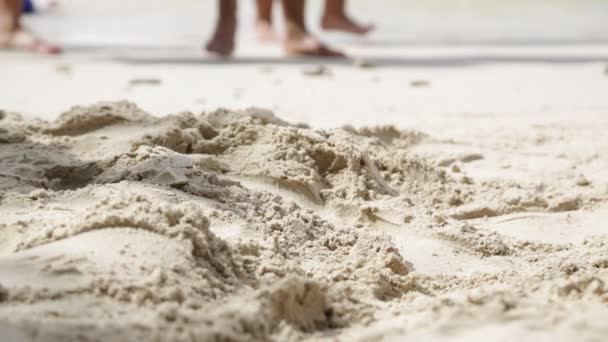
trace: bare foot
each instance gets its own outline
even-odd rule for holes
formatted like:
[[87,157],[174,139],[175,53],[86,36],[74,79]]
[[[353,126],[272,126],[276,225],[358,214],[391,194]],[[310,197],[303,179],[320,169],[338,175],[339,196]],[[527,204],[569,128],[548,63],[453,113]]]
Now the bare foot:
[[35,53],[48,54],[56,54],[61,52],[60,47],[47,42],[36,36],[32,33],[22,28],[20,28],[13,32],[0,33],[0,49],[8,49],[33,52]]
[[294,39],[288,38],[284,43],[284,49],[288,55],[299,56],[322,57],[345,58],[345,54],[329,47],[314,37],[309,35],[305,35],[300,38]]
[[260,20],[256,22],[256,27],[257,37],[258,41],[268,43],[279,41],[277,35],[273,28],[271,23],[266,21]]
[[359,24],[354,21],[346,16],[323,16],[321,23],[322,28],[326,30],[333,30],[356,34],[359,35],[364,35],[368,33],[374,29],[374,25],[365,25]]
[[228,57],[233,53],[235,45],[235,41],[236,21],[230,20],[222,20],[218,25],[215,32],[211,38],[206,45],[206,50],[211,53],[216,54],[223,57]]

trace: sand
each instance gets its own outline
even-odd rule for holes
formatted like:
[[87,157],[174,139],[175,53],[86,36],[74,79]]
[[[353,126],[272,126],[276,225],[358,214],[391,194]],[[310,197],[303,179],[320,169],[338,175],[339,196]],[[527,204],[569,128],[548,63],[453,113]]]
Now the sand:
[[[200,54],[202,40],[213,24],[213,1],[108,0],[104,2],[65,0],[57,11],[25,19],[28,26],[67,47],[59,58],[0,53],[0,290],[0,341],[328,341],[424,340],[471,341],[605,341],[608,297],[608,139],[607,62],[605,6],[596,1],[507,2],[469,1],[352,1],[353,16],[378,23],[379,30],[365,39],[322,33],[324,39],[355,57],[348,61],[284,59],[278,47],[255,44],[251,3],[243,1],[237,57],[223,62]],[[321,3],[310,2],[311,27],[317,31],[314,21]]]
[[522,131],[482,138],[483,148],[438,138],[429,133],[392,126],[313,128],[304,123],[290,123],[266,109],[216,110],[199,113],[184,112],[156,118],[126,100],[72,107],[53,121],[33,120],[5,110],[0,115],[0,333],[6,339],[20,341],[247,340],[396,340],[422,338],[429,340],[483,340],[490,336],[512,340],[601,340],[607,332],[608,276],[608,188],[601,171],[607,167],[605,126],[586,130],[594,143],[583,155],[564,147],[582,139],[574,127],[546,126],[539,132]]

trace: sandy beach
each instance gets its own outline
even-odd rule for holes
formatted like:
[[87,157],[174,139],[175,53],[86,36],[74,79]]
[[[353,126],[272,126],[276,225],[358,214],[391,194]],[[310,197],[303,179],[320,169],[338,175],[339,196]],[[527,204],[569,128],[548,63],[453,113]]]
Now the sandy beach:
[[[580,12],[532,10],[519,29],[503,30],[516,17],[513,11],[485,9],[497,18],[473,21],[465,14],[407,11],[408,33],[399,34],[400,15],[411,3],[386,0],[383,8],[354,0],[352,11],[386,26],[369,37],[358,39],[338,34],[322,35],[350,53],[351,60],[335,61],[283,58],[279,47],[256,44],[250,31],[252,9],[245,4],[238,52],[231,61],[207,57],[199,49],[213,20],[213,2],[184,1],[174,8],[161,1],[132,1],[128,6],[114,0],[105,2],[68,1],[54,13],[29,19],[27,24],[58,39],[68,50],[58,57],[0,53],[0,341],[6,341],[454,341],[603,341],[608,331],[608,74],[608,34],[592,0]],[[429,17],[447,19],[426,30],[420,25]],[[568,33],[555,27],[566,14],[572,26]]]

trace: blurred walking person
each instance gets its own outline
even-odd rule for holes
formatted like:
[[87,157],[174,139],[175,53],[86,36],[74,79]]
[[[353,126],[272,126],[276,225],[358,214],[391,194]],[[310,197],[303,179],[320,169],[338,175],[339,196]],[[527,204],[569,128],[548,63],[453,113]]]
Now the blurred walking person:
[[[305,21],[305,0],[282,0],[283,14],[285,22],[286,34],[283,44],[284,50],[288,55],[301,56],[330,57],[345,57],[343,53],[328,46],[312,35],[308,30]],[[219,11],[215,29],[213,34],[206,46],[207,51],[223,56],[229,56],[233,53],[235,46],[235,39],[237,24],[236,12],[237,10],[237,0],[218,0]]]

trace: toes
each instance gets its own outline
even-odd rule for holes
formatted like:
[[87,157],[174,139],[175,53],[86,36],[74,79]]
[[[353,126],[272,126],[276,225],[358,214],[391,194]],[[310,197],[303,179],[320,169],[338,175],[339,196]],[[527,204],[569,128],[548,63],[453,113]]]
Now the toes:
[[45,54],[57,54],[61,53],[61,48],[57,46],[43,42],[37,42],[33,47],[32,45],[32,50],[35,52]]
[[232,54],[233,50],[231,46],[218,43],[214,41],[209,41],[205,47],[205,50],[210,53],[222,57],[228,57]]
[[61,48],[59,46],[51,44],[37,37],[31,33],[23,30],[21,30],[13,33],[5,42],[0,44],[0,48],[17,49],[15,50],[27,51],[35,53],[46,54],[57,54],[61,52]]

